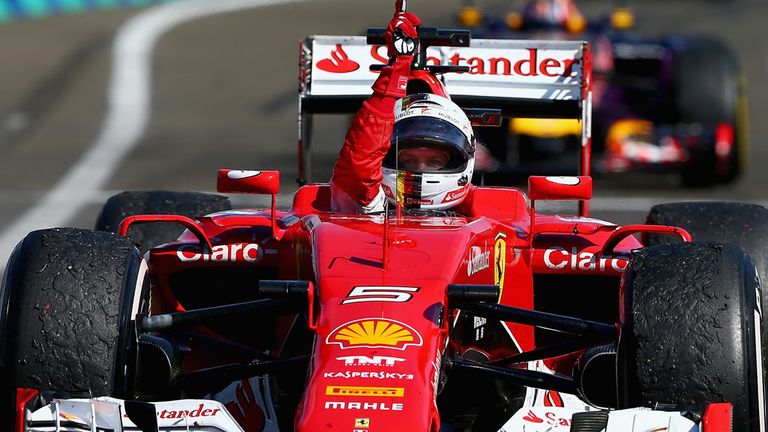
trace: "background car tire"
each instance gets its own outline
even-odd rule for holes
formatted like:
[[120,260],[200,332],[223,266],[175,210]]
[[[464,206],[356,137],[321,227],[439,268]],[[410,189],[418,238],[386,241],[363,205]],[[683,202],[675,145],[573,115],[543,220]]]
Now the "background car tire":
[[148,311],[148,284],[145,279],[147,267],[137,249],[126,239],[109,233],[70,228],[37,230],[27,235],[16,247],[9,261],[0,293],[3,307],[0,311],[0,338],[4,341],[0,354],[3,366],[0,370],[0,429],[10,430],[16,388],[22,388],[125,397],[132,395],[133,352],[136,337],[131,320],[135,313]]
[[618,356],[620,408],[640,406],[652,406],[656,403],[693,404],[727,401],[733,404],[733,431],[738,432],[760,432],[764,413],[762,366],[758,336],[760,317],[757,299],[758,283],[757,274],[748,256],[736,246],[716,243],[674,243],[643,248],[634,253],[624,276]]
[[743,104],[744,93],[742,88],[738,61],[733,52],[721,41],[713,38],[700,37],[696,38],[681,38],[672,45],[679,45],[675,51],[673,89],[677,121],[684,124],[696,123],[713,128],[719,123],[728,123],[734,126],[735,136],[735,144],[728,160],[728,171],[722,172],[716,168],[716,160],[714,139],[698,150],[691,153],[689,162],[681,168],[681,178],[684,186],[707,186],[720,182],[728,182],[734,180],[742,171],[743,145],[746,138],[739,133]]
[[[192,217],[201,216],[221,211],[231,210],[232,206],[228,197],[219,195],[193,192],[158,191],[126,191],[113,196],[107,200],[97,219],[95,229],[100,231],[117,232],[120,222],[126,217],[139,214],[174,214]],[[155,223],[130,227],[129,238],[138,243],[140,251],[144,253],[153,247],[174,240],[185,230],[177,224],[169,223]]]

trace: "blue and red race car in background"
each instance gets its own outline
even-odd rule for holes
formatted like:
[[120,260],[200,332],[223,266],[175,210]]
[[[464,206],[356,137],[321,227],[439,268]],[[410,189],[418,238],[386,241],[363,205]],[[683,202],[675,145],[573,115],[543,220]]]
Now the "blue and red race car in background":
[[[708,186],[735,181],[744,168],[747,150],[745,87],[738,60],[732,50],[718,38],[702,35],[667,35],[648,37],[635,32],[635,17],[624,4],[615,4],[610,16],[590,22],[581,14],[572,0],[529,0],[525,6],[504,16],[495,16],[480,10],[473,1],[467,1],[457,16],[459,24],[472,29],[473,36],[484,38],[584,39],[591,41],[594,73],[592,131],[594,142],[593,172],[598,173],[650,172],[678,172],[684,186]],[[574,120],[514,118],[505,130],[492,131],[483,137],[492,156],[485,165],[485,180],[490,183],[509,181],[510,176],[546,171],[555,174],[570,174],[578,164],[580,124]]]

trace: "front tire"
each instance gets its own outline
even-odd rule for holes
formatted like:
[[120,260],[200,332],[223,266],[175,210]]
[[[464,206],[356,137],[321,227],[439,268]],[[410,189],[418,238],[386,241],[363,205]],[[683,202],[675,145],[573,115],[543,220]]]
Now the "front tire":
[[657,403],[684,404],[704,404],[714,402],[731,402],[733,406],[733,430],[737,432],[764,432],[765,413],[759,333],[761,317],[758,302],[759,284],[756,271],[748,256],[736,246],[713,243],[674,243],[644,248],[634,254],[624,276],[621,307],[621,329],[618,354],[620,408],[651,406]]
[[100,396],[130,397],[133,391],[132,374],[135,350],[134,315],[148,310],[148,284],[145,279],[146,266],[138,251],[127,239],[108,233],[70,228],[33,231],[18,244],[9,261],[0,293],[4,306],[0,311],[0,336],[4,342],[0,355],[3,365],[0,375],[0,429],[11,430],[16,388],[28,388]]
[[[669,225],[683,228],[688,231],[696,242],[707,242],[712,241],[730,243],[740,247],[750,256],[760,276],[761,283],[761,305],[764,312],[768,306],[768,291],[762,285],[768,282],[768,209],[760,205],[754,204],[730,202],[683,202],[662,204],[652,207],[647,216],[646,223],[654,225]],[[679,241],[675,236],[649,235],[645,239],[645,244],[649,246]],[[764,323],[762,331],[762,343],[764,352],[768,347],[768,323]],[[764,366],[768,357],[764,354]]]

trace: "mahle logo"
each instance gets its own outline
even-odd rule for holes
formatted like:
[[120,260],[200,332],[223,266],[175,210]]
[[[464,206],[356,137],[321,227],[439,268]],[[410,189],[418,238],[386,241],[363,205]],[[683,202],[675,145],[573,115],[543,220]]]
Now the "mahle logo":
[[422,346],[422,338],[416,331],[406,324],[383,318],[369,318],[349,322],[338,327],[325,339],[327,344],[337,344],[343,349],[366,347],[375,348],[386,348],[403,350],[408,346]]
[[329,396],[346,396],[369,397],[404,397],[404,388],[400,387],[373,387],[351,386],[327,386],[325,394]]

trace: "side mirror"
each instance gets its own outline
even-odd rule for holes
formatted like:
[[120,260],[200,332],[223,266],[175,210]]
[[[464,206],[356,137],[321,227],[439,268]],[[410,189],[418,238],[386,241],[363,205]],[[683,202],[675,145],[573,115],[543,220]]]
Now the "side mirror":
[[[531,201],[530,214],[531,231],[533,235],[547,228],[535,225],[536,215],[535,202],[538,200],[580,200],[580,215],[585,216],[589,214],[585,210],[587,202],[592,196],[592,178],[588,176],[529,176],[528,196]],[[531,239],[535,236],[531,235]]]
[[474,127],[499,127],[502,123],[502,113],[501,109],[468,108],[464,108],[463,110]]
[[588,200],[592,198],[592,178],[588,176],[529,176],[528,196],[532,201],[541,200]]
[[280,178],[279,171],[268,171],[236,170],[222,169],[218,171],[217,182],[217,191],[221,193],[237,193],[260,194],[276,195],[279,191],[280,183]]
[[271,195],[271,225],[273,236],[277,241],[281,240],[285,232],[284,230],[278,227],[277,220],[276,200],[280,185],[280,178],[279,171],[257,171],[235,170],[222,169],[218,171],[217,182],[217,191],[221,193],[233,193],[266,194]]

